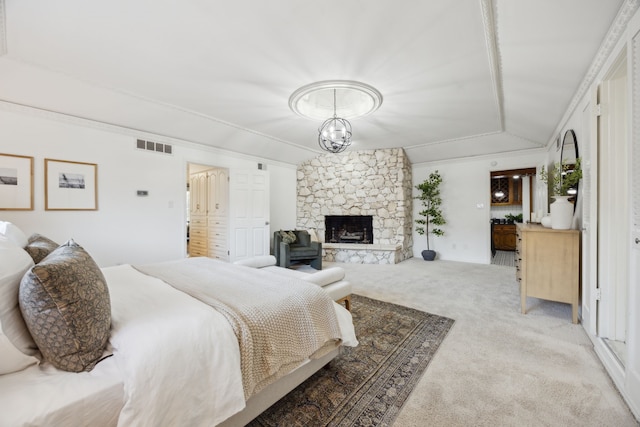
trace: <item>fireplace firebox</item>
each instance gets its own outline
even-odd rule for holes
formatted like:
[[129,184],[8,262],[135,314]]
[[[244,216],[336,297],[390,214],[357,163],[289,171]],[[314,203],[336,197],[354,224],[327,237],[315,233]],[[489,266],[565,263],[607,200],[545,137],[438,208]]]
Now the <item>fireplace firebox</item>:
[[334,243],[344,243],[367,244],[373,243],[373,226],[372,228],[373,216],[350,215],[352,216],[331,215],[333,216],[325,216],[325,242]]

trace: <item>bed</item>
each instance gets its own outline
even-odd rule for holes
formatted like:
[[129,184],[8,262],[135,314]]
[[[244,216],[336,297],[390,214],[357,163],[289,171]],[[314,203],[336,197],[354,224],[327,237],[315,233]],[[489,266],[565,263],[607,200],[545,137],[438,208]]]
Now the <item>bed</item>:
[[[330,299],[320,287],[304,281],[205,258],[194,258],[144,266],[123,265],[99,269],[95,277],[103,277],[108,292],[109,314],[108,333],[104,346],[93,349],[93,362],[83,356],[79,372],[71,372],[58,366],[57,356],[37,345],[38,323],[34,327],[30,308],[28,275],[40,274],[38,285],[60,271],[51,268],[45,277],[40,269],[50,265],[59,253],[85,252],[81,261],[91,257],[73,241],[62,245],[45,242],[41,236],[18,238],[0,221],[0,359],[0,426],[43,425],[139,426],[152,425],[244,425],[339,354],[341,346],[357,346],[350,313]],[[260,336],[251,325],[246,326],[251,333],[241,329],[243,321],[257,315],[261,324],[269,324],[268,339]],[[291,341],[295,347],[307,348],[305,335],[314,335],[310,349],[289,359],[281,354]],[[16,339],[19,314],[34,341]],[[90,324],[90,339],[101,326],[92,324],[93,320],[77,324],[78,330]],[[223,298],[227,291],[233,301],[240,301],[232,314]],[[259,317],[272,311],[282,318],[272,324]],[[302,325],[297,333],[294,329],[284,331],[290,321]],[[45,338],[50,338],[53,332],[48,328]],[[16,298],[21,304],[8,304]],[[75,353],[71,361],[78,363]],[[16,314],[16,305],[23,308]],[[231,290],[222,289],[226,283]]]

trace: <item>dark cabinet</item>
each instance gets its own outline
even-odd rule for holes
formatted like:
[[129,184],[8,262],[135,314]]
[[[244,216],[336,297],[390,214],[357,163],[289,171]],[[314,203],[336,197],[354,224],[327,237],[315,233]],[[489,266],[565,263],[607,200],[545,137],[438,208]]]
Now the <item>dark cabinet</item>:
[[516,224],[493,224],[493,235],[492,237],[494,245],[495,250],[515,251],[516,247]]
[[509,176],[499,176],[497,177],[492,177],[491,182],[491,206],[517,205],[522,205],[522,179]]

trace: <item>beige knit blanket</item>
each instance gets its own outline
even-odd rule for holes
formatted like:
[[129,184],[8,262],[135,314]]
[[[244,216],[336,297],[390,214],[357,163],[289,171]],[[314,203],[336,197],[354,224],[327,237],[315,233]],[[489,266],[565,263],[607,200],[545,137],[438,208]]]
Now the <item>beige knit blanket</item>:
[[341,341],[341,335],[332,300],[319,286],[294,278],[288,278],[258,269],[235,265],[208,258],[188,258],[181,260],[134,267],[141,272],[160,279],[174,287],[209,305],[223,314],[232,326],[239,342],[244,391],[247,399],[271,383],[282,377],[308,359],[321,357],[336,347]]

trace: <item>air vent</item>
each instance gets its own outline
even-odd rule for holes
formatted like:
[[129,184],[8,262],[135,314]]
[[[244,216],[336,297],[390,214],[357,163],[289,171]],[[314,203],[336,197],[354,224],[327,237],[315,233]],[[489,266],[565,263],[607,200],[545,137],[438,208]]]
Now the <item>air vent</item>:
[[172,145],[157,142],[141,140],[142,139],[137,139],[136,144],[136,148],[142,150],[158,152],[159,153],[172,154]]

